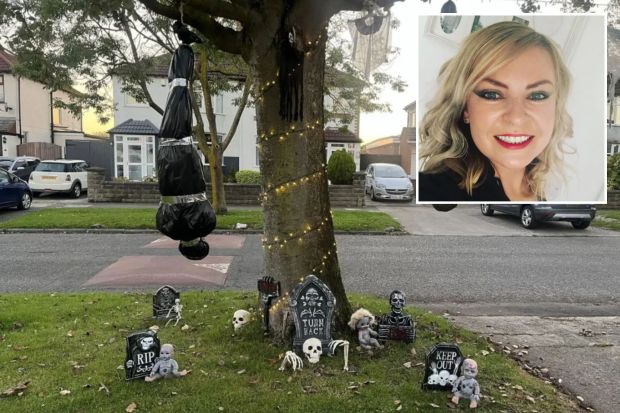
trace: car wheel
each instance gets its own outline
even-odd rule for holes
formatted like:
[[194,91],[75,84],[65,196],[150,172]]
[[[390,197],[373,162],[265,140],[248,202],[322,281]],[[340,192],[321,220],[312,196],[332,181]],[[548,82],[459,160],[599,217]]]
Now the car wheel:
[[82,190],[80,183],[75,183],[71,191],[71,193],[72,197],[77,198],[78,198],[81,196]]
[[24,192],[22,196],[21,201],[18,205],[17,208],[19,210],[25,210],[29,209],[32,203],[32,197],[28,192]]
[[521,222],[524,227],[528,229],[532,229],[536,227],[537,223],[534,217],[534,213],[532,208],[530,206],[526,206],[522,209],[521,214]]
[[572,221],[571,223],[574,228],[582,230],[587,228],[590,226],[591,222],[590,220],[578,220],[576,221]]
[[491,216],[494,214],[494,210],[487,204],[481,204],[480,206],[482,214],[485,216]]

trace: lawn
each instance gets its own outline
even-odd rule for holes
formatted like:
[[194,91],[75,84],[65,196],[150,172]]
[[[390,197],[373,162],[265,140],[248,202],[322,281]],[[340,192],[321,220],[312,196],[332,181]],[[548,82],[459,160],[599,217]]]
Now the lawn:
[[601,228],[615,230],[620,230],[620,211],[616,210],[598,210],[595,218],[591,225]]
[[[34,211],[11,220],[0,223],[0,228],[22,228],[61,229],[88,228],[95,227],[114,229],[155,229],[155,210],[151,208],[51,208],[38,211]],[[382,212],[335,210],[333,211],[335,229],[341,231],[383,231],[389,227],[400,229],[400,224],[390,216]],[[256,210],[234,210],[225,215],[217,216],[217,229],[232,229],[237,222],[247,224],[250,229],[262,229],[263,225],[262,211]]]
[[[263,333],[257,318],[240,333],[234,335],[230,323],[233,312],[239,308],[251,309],[257,305],[256,292],[181,292],[185,318],[177,327],[160,325],[159,336],[161,343],[173,343],[176,347],[175,357],[181,369],[192,370],[187,377],[149,383],[140,380],[127,382],[124,377],[125,337],[131,332],[145,329],[156,323],[151,317],[151,295],[142,293],[22,294],[7,294],[0,296],[0,364],[3,368],[0,377],[0,392],[27,381],[31,381],[23,394],[0,399],[0,410],[4,412],[123,412],[134,402],[138,412],[334,412],[454,412],[448,405],[447,393],[422,391],[424,353],[436,342],[458,342],[464,355],[474,357],[478,362],[482,396],[479,412],[527,412],[566,413],[579,411],[575,405],[551,386],[527,374],[501,352],[490,352],[488,343],[471,333],[456,328],[444,319],[421,310],[409,309],[417,318],[417,338],[413,346],[393,341],[372,356],[360,352],[352,342],[349,362],[351,371],[343,372],[341,351],[333,358],[325,358],[317,365],[305,364],[304,369],[295,373],[278,371],[281,356],[288,348],[274,345]],[[354,309],[363,306],[376,314],[388,311],[387,299],[353,294],[351,301]],[[469,411],[462,400],[460,411]]]

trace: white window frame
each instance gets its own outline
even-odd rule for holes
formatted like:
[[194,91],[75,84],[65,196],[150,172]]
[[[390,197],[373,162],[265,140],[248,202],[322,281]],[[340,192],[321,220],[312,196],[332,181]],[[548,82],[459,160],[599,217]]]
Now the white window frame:
[[610,152],[609,154],[610,156],[615,154],[620,153],[620,144],[611,144],[610,147]]
[[5,103],[5,94],[4,79],[4,75],[0,74],[0,103]]
[[[122,176],[128,177],[129,165],[130,167],[128,147],[131,144],[140,144],[141,148],[141,163],[141,180],[147,177],[155,174],[155,159],[156,157],[155,142],[154,136],[150,135],[114,135],[114,176],[119,178],[118,169],[119,165],[123,167]],[[122,144],[122,160],[120,163],[117,156],[117,145]],[[151,162],[148,162],[148,152],[149,146],[152,146],[153,154]],[[138,138],[137,142],[131,140]],[[150,166],[151,174],[148,173]],[[136,165],[134,161],[131,165]]]

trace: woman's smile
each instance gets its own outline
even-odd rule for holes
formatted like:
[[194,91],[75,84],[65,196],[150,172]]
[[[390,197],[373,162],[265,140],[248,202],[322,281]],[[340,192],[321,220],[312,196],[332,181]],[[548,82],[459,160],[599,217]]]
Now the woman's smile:
[[503,134],[501,135],[496,135],[495,137],[500,145],[508,149],[519,149],[523,148],[533,141],[534,137],[535,136],[523,134]]

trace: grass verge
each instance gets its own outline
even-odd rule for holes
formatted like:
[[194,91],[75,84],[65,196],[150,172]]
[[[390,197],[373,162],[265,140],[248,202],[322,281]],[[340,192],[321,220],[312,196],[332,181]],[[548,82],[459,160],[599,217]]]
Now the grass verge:
[[595,218],[592,222],[592,225],[596,227],[620,231],[620,211],[614,210],[598,210]]
[[[155,210],[150,208],[51,208],[29,213],[0,223],[0,228],[27,228],[48,229],[57,228],[61,229],[90,228],[96,225],[112,229],[155,229]],[[334,210],[334,225],[336,230],[345,231],[382,231],[389,227],[401,229],[400,224],[390,216],[381,212]],[[236,223],[246,223],[250,229],[263,229],[263,218],[262,211],[256,210],[236,210],[217,217],[217,229],[232,229]]]
[[[235,309],[257,306],[255,292],[182,292],[185,319],[176,327],[160,325],[159,337],[162,343],[173,343],[176,348],[175,358],[181,369],[190,369],[191,373],[184,378],[147,383],[140,381],[125,382],[122,366],[125,355],[125,337],[131,332],[148,328],[155,323],[151,318],[151,296],[143,293],[27,294],[7,294],[0,296],[0,349],[0,365],[4,366],[0,379],[0,392],[27,380],[32,381],[22,395],[0,400],[1,412],[122,412],[133,402],[137,405],[137,412],[333,412],[392,412],[398,410],[409,412],[455,412],[447,406],[447,393],[422,391],[424,353],[436,342],[458,342],[464,355],[476,358],[479,366],[479,380],[483,397],[478,412],[529,412],[566,413],[579,411],[575,405],[551,386],[522,371],[514,361],[499,353],[481,354],[489,348],[486,342],[472,333],[457,328],[442,318],[420,310],[409,309],[417,317],[418,335],[414,346],[393,342],[371,356],[358,350],[351,336],[350,368],[355,371],[343,372],[341,351],[333,358],[322,358],[318,365],[305,364],[304,369],[295,373],[278,371],[280,357],[288,348],[273,345],[263,334],[257,318],[239,334],[233,335],[230,320]],[[388,311],[387,300],[353,294],[350,301],[355,309],[362,305],[377,314]],[[470,411],[462,400],[459,411]],[[402,365],[412,361],[410,369]],[[190,329],[180,329],[185,322]]]

